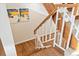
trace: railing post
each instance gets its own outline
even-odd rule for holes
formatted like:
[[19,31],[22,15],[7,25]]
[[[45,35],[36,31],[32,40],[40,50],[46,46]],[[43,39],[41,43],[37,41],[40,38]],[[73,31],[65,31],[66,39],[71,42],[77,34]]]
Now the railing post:
[[3,47],[5,52],[6,56],[16,56],[17,54],[16,55],[15,43],[13,37],[11,28],[8,16],[7,14],[6,3],[0,3],[0,36]]
[[70,41],[73,28],[74,24],[75,16],[71,16],[70,20],[71,19],[72,20],[71,24],[72,22],[71,26],[69,35],[66,48],[67,50],[69,47],[69,45]]
[[56,37],[56,33],[57,31],[56,32],[57,28],[58,16],[58,11],[57,9],[56,19],[55,30],[54,39],[53,43],[53,47],[55,47]]
[[70,42],[73,29],[75,18],[74,14],[73,16],[74,12],[74,8],[73,7],[70,19],[71,24],[70,31],[67,43],[66,49],[70,48],[69,47],[69,44]]
[[63,21],[61,30],[60,37],[59,45],[61,46],[63,37],[63,34],[65,22],[65,11],[64,13],[63,18],[62,22]]
[[37,43],[36,48],[43,48],[44,47],[42,42],[41,41],[39,36],[37,35],[39,34],[35,34],[35,35],[37,39],[36,40],[36,45]]

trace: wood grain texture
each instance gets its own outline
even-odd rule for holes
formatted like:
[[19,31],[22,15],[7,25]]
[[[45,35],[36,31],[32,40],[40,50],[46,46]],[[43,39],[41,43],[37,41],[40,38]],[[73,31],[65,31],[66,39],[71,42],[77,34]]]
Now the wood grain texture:
[[43,3],[44,6],[48,13],[51,14],[51,13],[55,8],[55,4],[51,3]]
[[0,41],[0,56],[5,56],[5,54],[3,46],[1,40]]
[[71,46],[70,47],[74,49],[78,48],[77,47],[77,43],[78,44],[77,40],[73,34],[72,35],[71,42]]
[[[34,40],[30,40],[30,41],[25,42],[21,44],[16,45],[16,49],[18,57],[19,56],[63,56],[63,54],[59,48],[54,48],[51,46],[52,47],[45,49],[47,48],[43,49],[35,49],[35,47]],[[52,42],[49,44],[53,44],[53,40]],[[48,43],[47,42],[47,44],[48,44]],[[46,44],[45,43],[45,45],[46,45]]]

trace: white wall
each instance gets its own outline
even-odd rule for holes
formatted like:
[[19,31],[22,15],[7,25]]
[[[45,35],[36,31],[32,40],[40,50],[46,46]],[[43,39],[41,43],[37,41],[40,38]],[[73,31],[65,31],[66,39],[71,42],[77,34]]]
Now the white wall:
[[[39,21],[44,19],[42,18],[46,16],[40,14],[33,11],[31,12],[31,16],[30,20],[31,18],[30,22],[22,23],[21,22],[16,24],[11,24],[12,29],[14,37],[15,43],[15,44],[26,41],[32,39],[33,36],[34,38],[34,33],[33,35],[34,31],[33,33],[34,30],[41,21]],[[41,16],[40,17],[40,15],[41,15]]]
[[9,9],[14,8],[18,9],[21,8],[29,8],[30,10],[30,22],[22,23],[11,24],[11,27],[12,29],[15,42],[15,44],[17,44],[28,40],[32,38],[33,36],[34,38],[34,34],[32,33],[34,33],[34,29],[41,23],[48,14],[43,5],[41,4],[26,4],[22,3],[24,4],[8,4],[6,5],[7,9],[11,8]]
[[50,33],[54,33],[55,31],[55,25],[53,21],[52,22],[52,17],[50,17],[49,20],[46,21],[37,31],[38,35],[40,35]]
[[0,36],[3,47],[5,51],[6,56],[16,56],[16,53],[15,46],[12,33],[10,25],[9,20],[6,9],[5,5],[6,6],[5,4],[0,4]]
[[40,3],[9,3],[5,6],[9,9],[14,8],[18,9],[21,8],[28,8],[37,12],[44,15],[48,15],[48,13],[45,9],[43,5]]

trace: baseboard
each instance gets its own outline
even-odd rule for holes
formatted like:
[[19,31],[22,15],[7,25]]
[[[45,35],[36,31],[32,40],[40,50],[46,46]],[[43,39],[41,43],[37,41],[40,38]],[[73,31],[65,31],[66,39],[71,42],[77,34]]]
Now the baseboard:
[[[18,42],[15,43],[15,45],[17,45],[27,41],[32,40],[36,38],[37,37],[33,36],[31,38]],[[46,33],[49,34],[51,33]],[[46,35],[45,33],[44,35]],[[54,34],[54,33],[53,32],[53,34]]]
[[15,43],[15,45],[17,45],[23,43],[27,41],[29,41],[35,39],[35,37],[33,37],[28,39]]

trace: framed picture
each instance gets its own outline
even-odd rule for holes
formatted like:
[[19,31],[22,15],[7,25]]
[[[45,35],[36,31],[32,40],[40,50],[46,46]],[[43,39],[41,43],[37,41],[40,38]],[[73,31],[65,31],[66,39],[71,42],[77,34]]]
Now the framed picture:
[[8,15],[9,19],[10,17],[10,21],[11,23],[22,22],[29,21],[29,9],[27,8],[20,8],[18,9],[7,9]]
[[7,9],[8,14],[9,18],[15,18],[13,17],[19,15],[18,9]]
[[29,9],[27,8],[21,8],[19,9],[20,15],[21,20],[19,21],[29,21]]
[[8,15],[9,19],[10,17],[10,22],[13,23],[18,21],[19,17],[19,13],[18,9],[7,9]]

